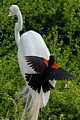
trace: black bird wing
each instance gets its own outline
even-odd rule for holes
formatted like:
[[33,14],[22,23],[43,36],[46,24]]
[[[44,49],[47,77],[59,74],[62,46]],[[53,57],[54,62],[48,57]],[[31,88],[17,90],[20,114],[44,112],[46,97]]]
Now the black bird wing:
[[39,79],[39,75],[37,74],[30,74],[26,73],[25,75],[26,81],[27,81],[29,86],[34,90],[36,91],[37,89],[38,93],[40,93],[41,85]]
[[[46,80],[54,80],[52,79],[59,80],[73,80],[77,78],[71,74],[67,71],[62,68],[61,68],[57,66],[57,68],[55,68],[51,67],[48,71],[46,76]],[[54,65],[53,64],[53,66],[54,66]]]
[[29,66],[33,69],[34,69],[34,71],[41,75],[42,75],[44,71],[47,67],[47,63],[45,63],[49,61],[41,57],[33,56],[25,56],[25,59]]

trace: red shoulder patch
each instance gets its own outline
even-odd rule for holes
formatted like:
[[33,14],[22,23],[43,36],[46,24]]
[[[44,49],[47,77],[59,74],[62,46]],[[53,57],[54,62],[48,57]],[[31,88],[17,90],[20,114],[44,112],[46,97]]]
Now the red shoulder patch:
[[48,68],[48,60],[44,58],[44,62]]
[[58,65],[54,64],[50,67],[53,68],[57,69],[60,68]]

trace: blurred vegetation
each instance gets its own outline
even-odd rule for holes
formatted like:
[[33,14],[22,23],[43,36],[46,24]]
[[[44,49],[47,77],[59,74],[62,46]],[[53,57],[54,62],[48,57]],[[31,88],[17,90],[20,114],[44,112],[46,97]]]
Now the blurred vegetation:
[[9,18],[5,17],[10,5],[14,4],[18,5],[22,13],[24,22],[23,26],[23,30],[21,31],[21,35],[22,33],[31,29],[36,31],[40,33],[43,37],[51,53],[55,56],[55,60],[57,64],[61,66],[73,74],[79,79],[75,81],[57,81],[57,83],[55,89],[51,91],[51,94],[50,99],[46,107],[43,108],[43,114],[44,120],[80,120],[80,67],[80,16],[80,0],[34,0],[36,1],[30,0],[20,0],[22,1],[16,0],[0,0],[0,119],[3,120],[20,120],[22,112],[22,107],[18,103],[16,99],[16,95],[25,85],[25,83],[21,74],[19,68],[17,60],[17,47],[14,38],[14,27],[16,20],[17,22],[17,17],[11,17]]

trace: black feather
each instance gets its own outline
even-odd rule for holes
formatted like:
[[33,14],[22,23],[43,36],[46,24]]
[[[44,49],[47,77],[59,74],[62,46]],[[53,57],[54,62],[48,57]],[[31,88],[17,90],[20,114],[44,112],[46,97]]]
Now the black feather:
[[34,71],[40,74],[41,75],[42,75],[47,66],[46,65],[44,62],[44,59],[42,57],[32,56],[25,56],[25,59],[29,66],[33,69],[34,69]]
[[46,76],[46,80],[54,80],[52,79],[59,80],[70,80],[75,79],[77,78],[65,70],[61,68],[55,69],[56,68],[51,68],[50,71],[49,70]]

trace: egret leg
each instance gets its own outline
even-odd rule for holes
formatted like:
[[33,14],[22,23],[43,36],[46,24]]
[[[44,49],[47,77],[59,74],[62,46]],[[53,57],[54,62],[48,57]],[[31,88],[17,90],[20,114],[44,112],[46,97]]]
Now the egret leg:
[[40,110],[40,120],[43,120],[42,111],[41,107]]

